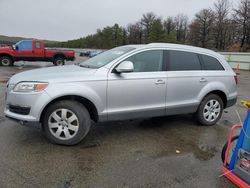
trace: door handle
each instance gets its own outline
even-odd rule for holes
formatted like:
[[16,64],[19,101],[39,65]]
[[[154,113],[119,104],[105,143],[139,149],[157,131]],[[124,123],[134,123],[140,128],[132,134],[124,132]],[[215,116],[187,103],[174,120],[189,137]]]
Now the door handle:
[[157,85],[161,84],[165,84],[165,81],[163,80],[158,80],[154,83]]
[[202,78],[201,77],[200,82],[207,82],[207,79],[206,78]]

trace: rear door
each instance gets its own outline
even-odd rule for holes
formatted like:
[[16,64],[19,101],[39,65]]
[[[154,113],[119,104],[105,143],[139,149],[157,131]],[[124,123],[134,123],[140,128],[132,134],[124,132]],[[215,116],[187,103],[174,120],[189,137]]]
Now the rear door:
[[205,73],[202,69],[201,63],[198,54],[190,52],[177,50],[169,50],[164,52],[168,54],[166,56],[168,81],[167,88],[166,107],[166,111],[168,115],[175,114],[190,113],[196,111],[199,104],[198,96],[203,87],[207,84],[205,77]]
[[117,120],[134,118],[145,117],[160,116],[165,114],[166,94],[166,71],[164,70],[163,55],[163,50],[148,50],[141,52],[137,53],[122,61],[131,61],[134,65],[134,72],[117,74],[114,70],[109,73],[108,78],[107,98],[108,116],[108,120]]

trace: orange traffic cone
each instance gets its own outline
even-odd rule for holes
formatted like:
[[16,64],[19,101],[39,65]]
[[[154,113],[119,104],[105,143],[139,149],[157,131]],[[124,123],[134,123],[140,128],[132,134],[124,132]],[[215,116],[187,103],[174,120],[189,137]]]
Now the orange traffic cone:
[[240,64],[238,62],[236,69],[236,74],[239,75],[240,75]]

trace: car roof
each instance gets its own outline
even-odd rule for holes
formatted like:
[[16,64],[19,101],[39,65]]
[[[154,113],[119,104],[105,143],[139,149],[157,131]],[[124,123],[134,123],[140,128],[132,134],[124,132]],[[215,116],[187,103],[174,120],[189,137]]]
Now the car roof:
[[220,54],[208,49],[197,47],[192,46],[188,45],[177,44],[169,43],[151,43],[147,44],[143,44],[127,45],[137,49],[157,48],[166,48],[182,50],[186,51],[190,51],[194,52],[207,54],[213,56],[215,56],[221,58],[221,56]]

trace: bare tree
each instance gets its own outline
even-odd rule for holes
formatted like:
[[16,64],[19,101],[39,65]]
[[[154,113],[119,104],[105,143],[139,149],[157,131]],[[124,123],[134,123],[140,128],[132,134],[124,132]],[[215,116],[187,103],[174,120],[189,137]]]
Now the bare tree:
[[[229,19],[226,25],[226,29],[227,33],[225,37],[226,45],[227,48],[226,49],[228,50],[233,47],[234,48],[237,48],[237,44],[241,37],[240,37],[238,32],[237,31],[237,26],[234,20],[233,19]],[[232,49],[234,50],[236,49]]]
[[134,24],[129,24],[127,28],[127,32],[128,42],[130,44],[141,44],[143,41],[142,42],[143,38],[143,31],[142,26],[140,22],[138,22]]
[[175,18],[174,20],[175,20],[176,36],[177,41],[185,43],[187,34],[188,22],[188,17],[182,14],[178,14]]
[[213,25],[214,15],[211,9],[204,9],[195,15],[195,18],[193,22],[191,23],[190,28],[190,40],[193,45],[195,45],[203,47],[207,47],[210,45],[211,39],[211,34]]
[[165,32],[166,30],[167,35],[170,35],[170,33],[175,32],[175,26],[176,28],[173,17],[166,17],[168,18],[164,21],[163,25],[164,27]]
[[250,43],[250,0],[241,0],[237,9],[234,9],[235,14],[234,15],[234,19],[238,26],[239,31],[241,38],[241,44],[240,46],[242,51],[244,46],[246,43],[249,47]]
[[225,41],[227,37],[228,27],[229,21],[228,17],[230,9],[229,10],[229,5],[228,0],[216,0],[218,1],[214,3],[214,8],[215,19],[214,28],[215,44],[215,48],[217,49],[224,50],[225,48],[226,41]]

